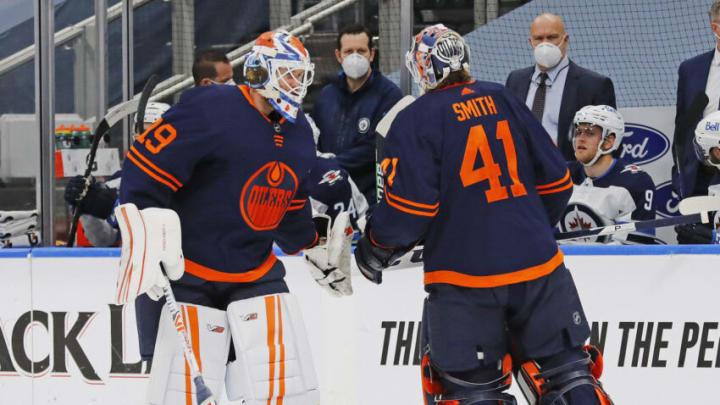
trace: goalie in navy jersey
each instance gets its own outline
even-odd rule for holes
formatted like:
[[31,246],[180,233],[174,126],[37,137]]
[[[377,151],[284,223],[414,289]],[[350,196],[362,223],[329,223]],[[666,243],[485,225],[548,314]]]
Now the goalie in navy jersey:
[[[115,211],[122,233],[122,253],[115,300],[119,305],[136,300],[141,357],[153,359],[147,404],[177,404],[192,401],[196,393],[170,314],[154,301],[160,298],[165,281],[160,261],[179,303],[203,377],[212,392],[219,396],[225,381],[228,399],[250,404],[280,403],[306,405],[319,403],[319,391],[311,354],[298,306],[284,281],[285,268],[272,252],[274,243],[290,255],[305,250],[305,258],[316,281],[335,295],[350,295],[350,222],[348,213],[338,214],[332,224],[326,216],[313,220],[308,199],[309,172],[317,160],[311,128],[299,107],[313,78],[313,65],[303,43],[285,31],[266,32],[257,39],[244,64],[245,86],[201,86],[185,91],[178,102],[133,143],[123,169],[119,206]],[[232,343],[236,360],[226,366]]]
[[[547,405],[611,405],[598,380],[601,371],[599,351],[583,345],[591,333],[572,278],[553,235],[553,226],[559,219],[571,194],[572,184],[566,162],[542,126],[524,104],[500,84],[473,80],[469,73],[469,51],[461,35],[439,24],[424,29],[415,37],[407,57],[408,67],[424,94],[397,114],[387,134],[383,158],[385,196],[375,209],[354,254],[363,276],[379,285],[383,269],[424,238],[424,284],[428,294],[423,309],[422,378],[427,404],[478,405],[516,404],[515,398],[505,392],[511,383],[512,362],[517,365],[517,379],[529,403]],[[509,348],[515,347],[511,361]]]
[[[655,219],[655,212],[653,201],[655,186],[650,176],[640,168],[613,157],[612,153],[620,147],[624,136],[632,136],[625,133],[625,124],[622,115],[611,106],[599,105],[597,106],[585,106],[576,113],[573,120],[575,131],[572,140],[577,161],[568,162],[571,177],[575,185],[568,205],[558,225],[562,232],[578,231],[583,229],[619,223]],[[586,243],[591,242],[632,244],[637,243],[648,244],[663,243],[654,237],[654,231],[645,232],[619,233],[598,237],[576,239],[572,242]]]

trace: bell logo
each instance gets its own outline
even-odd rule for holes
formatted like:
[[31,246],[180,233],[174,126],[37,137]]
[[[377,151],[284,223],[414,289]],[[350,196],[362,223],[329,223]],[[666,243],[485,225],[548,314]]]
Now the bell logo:
[[646,164],[654,161],[665,155],[670,150],[670,142],[668,137],[658,130],[647,126],[632,123],[628,123],[625,128],[626,134],[622,141],[620,158],[631,164],[638,165]]
[[706,122],[705,130],[708,131],[716,131],[716,132],[720,130],[720,122]]

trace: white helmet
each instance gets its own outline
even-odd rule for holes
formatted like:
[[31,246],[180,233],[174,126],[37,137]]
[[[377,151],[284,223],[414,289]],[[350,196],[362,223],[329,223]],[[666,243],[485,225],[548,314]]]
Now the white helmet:
[[294,122],[308,87],[312,83],[314,72],[314,64],[310,62],[310,55],[303,45],[296,37],[285,31],[271,31],[261,34],[257,39],[244,64],[243,72],[246,84],[250,87],[256,89],[273,107],[277,111],[289,121]]
[[720,168],[720,162],[714,163],[711,159],[711,148],[720,148],[720,111],[715,111],[708,115],[699,122],[695,130],[694,144],[697,157],[702,161],[714,166]]
[[[609,154],[618,149],[625,134],[625,123],[623,117],[615,108],[605,105],[588,105],[577,111],[572,122],[575,128],[581,123],[599,126],[602,130],[602,138],[598,145],[598,150],[596,154],[590,162],[583,164],[586,166],[590,166],[594,164],[601,155]],[[602,150],[602,144],[608,139],[610,135],[615,135],[615,140],[612,146],[607,150]],[[573,148],[575,134],[573,132]]]
[[[162,115],[170,108],[169,104],[158,102],[148,102],[146,106],[143,122],[143,124],[150,124],[154,123],[161,118]],[[137,114],[135,114],[134,119],[134,127],[137,128]]]
[[437,24],[421,30],[412,40],[410,49],[406,54],[406,67],[411,73],[415,81],[423,91],[435,89],[451,72],[465,70],[469,72],[469,63],[470,51],[463,38],[456,32],[446,27],[442,24]]

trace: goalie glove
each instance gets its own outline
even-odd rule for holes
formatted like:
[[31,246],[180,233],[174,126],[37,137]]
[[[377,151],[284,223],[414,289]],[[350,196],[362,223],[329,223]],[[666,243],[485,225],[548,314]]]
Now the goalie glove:
[[304,256],[312,276],[319,285],[335,296],[351,295],[353,293],[351,281],[351,245],[353,232],[348,211],[337,215],[332,226],[330,216],[323,214],[315,214],[313,219],[320,238],[318,244],[304,252]]
[[175,280],[179,279],[184,273],[184,260],[181,247],[181,234],[180,221],[176,212],[170,209],[150,208],[139,210],[132,202],[118,206],[114,211],[119,225],[122,242],[121,257],[114,300],[119,305],[131,302],[138,296],[146,292],[152,300],[157,300],[163,296],[163,287],[167,285],[168,279]]

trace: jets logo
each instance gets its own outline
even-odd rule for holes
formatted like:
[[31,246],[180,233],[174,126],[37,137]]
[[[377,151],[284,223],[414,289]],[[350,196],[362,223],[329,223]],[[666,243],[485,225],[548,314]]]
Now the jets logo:
[[327,183],[332,186],[333,185],[338,181],[343,179],[343,177],[340,171],[341,170],[330,170],[324,174],[322,178],[319,182],[318,184],[322,184]]
[[[573,203],[569,203],[560,221],[561,232],[567,232],[584,230],[604,225],[603,221],[596,212],[589,207],[583,204]],[[577,241],[586,242],[599,242],[603,243],[607,242],[607,236],[591,236],[593,237],[581,238],[576,239]]]
[[361,118],[358,122],[358,131],[361,133],[366,133],[368,130],[370,126],[370,122],[369,118]]
[[298,180],[296,175],[285,163],[274,161],[266,164],[257,171],[245,184],[242,191],[240,201],[240,210],[245,221],[252,229],[260,231],[274,229],[281,221],[298,187]]

